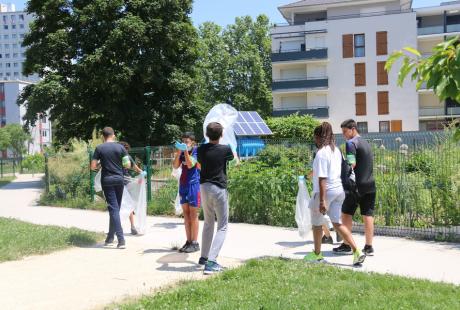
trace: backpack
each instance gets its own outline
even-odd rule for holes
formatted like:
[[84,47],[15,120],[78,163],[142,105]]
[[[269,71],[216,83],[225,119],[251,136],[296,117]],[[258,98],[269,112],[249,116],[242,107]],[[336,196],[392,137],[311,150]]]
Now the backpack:
[[342,154],[341,173],[341,178],[343,187],[345,191],[349,191],[352,192],[356,191],[356,184],[354,180],[351,177],[353,170],[352,166],[351,166]]

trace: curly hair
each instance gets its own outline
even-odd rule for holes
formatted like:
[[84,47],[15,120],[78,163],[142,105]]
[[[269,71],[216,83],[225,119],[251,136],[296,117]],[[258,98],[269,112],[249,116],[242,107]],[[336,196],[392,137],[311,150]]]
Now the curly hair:
[[322,149],[321,148],[329,145],[334,152],[335,146],[335,136],[334,136],[331,124],[327,122],[323,122],[323,123],[315,128],[314,132],[314,136],[319,139],[319,142],[318,149]]

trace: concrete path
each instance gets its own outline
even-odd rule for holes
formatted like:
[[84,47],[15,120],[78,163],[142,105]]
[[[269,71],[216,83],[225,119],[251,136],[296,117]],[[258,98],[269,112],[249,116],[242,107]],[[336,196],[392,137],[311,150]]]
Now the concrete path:
[[[187,255],[172,251],[171,247],[183,245],[184,237],[182,219],[157,217],[149,217],[147,234],[143,236],[127,236],[127,250],[106,249],[99,245],[88,248],[74,248],[43,256],[33,256],[20,261],[0,263],[0,301],[1,309],[86,309],[98,308],[129,296],[138,296],[177,282],[183,280],[205,278],[196,264],[200,254]],[[451,244],[417,241],[386,237],[377,237],[375,241],[376,256],[367,258],[364,267],[356,270],[388,273],[460,284],[460,244]],[[102,212],[43,207],[34,206],[39,195],[41,186],[40,178],[28,176],[19,176],[17,180],[0,190],[0,216],[15,218],[34,223],[73,227],[102,232],[108,228],[108,213]],[[248,259],[267,256],[279,256],[300,259],[313,248],[311,242],[304,242],[299,238],[296,230],[245,224],[230,224],[228,236],[219,261],[226,266],[236,266]],[[351,256],[335,257],[332,253],[332,246],[324,246],[324,253],[330,263],[348,268],[352,260]],[[364,242],[362,236],[357,235],[356,239],[361,246]],[[128,228],[129,223],[125,222],[123,227]]]

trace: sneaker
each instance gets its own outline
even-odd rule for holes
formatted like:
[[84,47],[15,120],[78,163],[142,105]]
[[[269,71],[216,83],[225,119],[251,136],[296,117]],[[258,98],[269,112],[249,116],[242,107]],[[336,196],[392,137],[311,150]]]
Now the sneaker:
[[337,231],[336,233],[336,238],[337,242],[342,242],[343,240],[343,239],[339,233]]
[[200,247],[198,242],[195,241],[191,243],[185,248],[184,248],[182,252],[187,253],[192,253],[200,251]]
[[327,237],[327,236],[324,235],[322,238],[322,244],[333,244],[333,241],[332,236]]
[[138,235],[138,232],[135,227],[131,227],[131,234],[134,235]]
[[179,250],[179,252],[184,252],[184,250],[192,243],[188,241],[186,241],[186,242]]
[[333,248],[333,253],[339,255],[349,255],[353,254],[351,247],[349,245],[342,243],[339,247]]
[[223,267],[216,262],[211,261],[207,261],[206,266],[205,264],[204,272],[202,272],[206,275],[211,275],[215,273],[221,272],[223,271]]
[[125,249],[126,247],[126,245],[125,240],[120,240],[122,241],[119,241],[117,245],[117,249]]
[[324,258],[322,254],[323,253],[317,254],[313,251],[304,257],[304,261],[309,262],[320,262],[324,261]]
[[208,259],[204,257],[200,257],[198,263],[198,264],[203,266],[206,265],[206,264],[208,260]]
[[364,261],[366,257],[366,254],[361,253],[358,249],[353,253],[353,265],[356,266],[360,266]]
[[362,251],[363,251],[363,253],[367,256],[373,256],[374,254],[374,250],[372,245],[365,245],[365,246]]
[[107,237],[104,243],[104,246],[111,246],[114,242],[114,238],[111,238]]

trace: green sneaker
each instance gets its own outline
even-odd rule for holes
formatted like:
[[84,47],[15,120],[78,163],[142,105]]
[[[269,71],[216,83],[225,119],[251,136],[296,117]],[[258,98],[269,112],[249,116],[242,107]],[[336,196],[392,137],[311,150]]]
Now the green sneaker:
[[353,254],[353,265],[356,266],[360,266],[364,261],[366,257],[366,255],[362,253],[361,252],[360,250],[356,249],[356,250]]
[[320,262],[324,261],[324,258],[322,254],[323,253],[317,254],[314,252],[312,252],[310,253],[304,257],[304,261],[309,262]]

